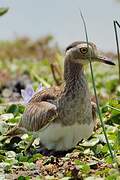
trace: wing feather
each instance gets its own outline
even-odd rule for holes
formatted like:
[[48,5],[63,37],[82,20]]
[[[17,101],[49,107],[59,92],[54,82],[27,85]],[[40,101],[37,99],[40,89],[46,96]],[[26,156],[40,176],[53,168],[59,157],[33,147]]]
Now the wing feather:
[[28,104],[24,113],[22,119],[19,124],[19,126],[20,128],[24,128],[29,131],[37,131],[41,130],[47,126],[52,121],[57,117],[57,110],[56,105],[53,104],[48,102],[42,101],[40,102],[36,102]]
[[58,98],[60,96],[61,92],[61,87],[55,86],[54,87],[46,89],[45,89],[42,91],[35,94],[30,101],[26,107],[26,109],[18,125],[17,124],[14,128],[10,129],[6,135],[7,136],[13,136],[15,135],[27,133],[27,131],[37,131],[42,130],[48,126],[58,115],[57,110],[55,103],[57,97]]

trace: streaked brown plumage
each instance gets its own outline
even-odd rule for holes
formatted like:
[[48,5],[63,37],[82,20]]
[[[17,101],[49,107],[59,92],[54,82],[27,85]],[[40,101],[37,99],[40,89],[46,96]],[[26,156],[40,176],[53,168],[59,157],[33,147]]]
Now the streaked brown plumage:
[[40,136],[41,143],[49,149],[53,149],[57,151],[60,150],[67,150],[72,148],[82,139],[90,137],[92,133],[94,127],[94,123],[96,116],[95,107],[94,103],[91,103],[90,97],[83,69],[83,65],[89,62],[88,58],[91,53],[91,61],[95,61],[102,62],[113,65],[114,63],[103,57],[99,57],[96,47],[93,43],[89,43],[89,48],[86,42],[75,42],[66,48],[64,68],[64,83],[60,87],[56,86],[47,89],[35,94],[28,104],[27,103],[26,109],[21,120],[17,126],[13,130],[9,131],[7,135],[12,135],[24,133],[28,132],[32,133],[36,137]]

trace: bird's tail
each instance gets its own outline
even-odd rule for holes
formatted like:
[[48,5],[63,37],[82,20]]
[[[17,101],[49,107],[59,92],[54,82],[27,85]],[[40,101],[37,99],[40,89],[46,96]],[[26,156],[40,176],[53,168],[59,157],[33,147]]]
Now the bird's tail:
[[18,135],[26,133],[25,132],[25,130],[24,129],[17,126],[14,127],[7,132],[6,136],[14,136]]

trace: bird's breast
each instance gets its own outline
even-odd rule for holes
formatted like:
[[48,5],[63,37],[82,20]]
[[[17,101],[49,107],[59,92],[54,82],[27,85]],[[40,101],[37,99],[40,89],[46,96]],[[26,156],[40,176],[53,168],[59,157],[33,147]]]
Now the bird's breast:
[[58,117],[63,124],[65,125],[69,124],[70,125],[75,124],[73,123],[77,122],[81,124],[90,124],[90,123],[92,120],[92,108],[90,98],[89,92],[87,90],[82,92],[82,89],[81,89],[77,92],[78,93],[74,92],[67,96],[65,96],[59,100],[58,108],[59,110],[59,117]]
[[43,131],[39,134],[41,142],[45,146],[49,149],[53,149],[57,151],[64,150],[68,150],[74,147],[78,144],[77,143],[83,139],[86,139],[90,137],[93,131],[94,125],[92,121],[89,125],[87,124],[83,124],[75,123],[72,125],[63,126],[59,123],[53,123]]

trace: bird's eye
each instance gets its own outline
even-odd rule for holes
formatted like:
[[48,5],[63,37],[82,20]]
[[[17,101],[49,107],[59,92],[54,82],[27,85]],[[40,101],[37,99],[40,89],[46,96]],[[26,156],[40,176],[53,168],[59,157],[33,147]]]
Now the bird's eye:
[[88,49],[84,47],[85,48],[80,48],[80,51],[82,54],[86,54],[88,51]]

